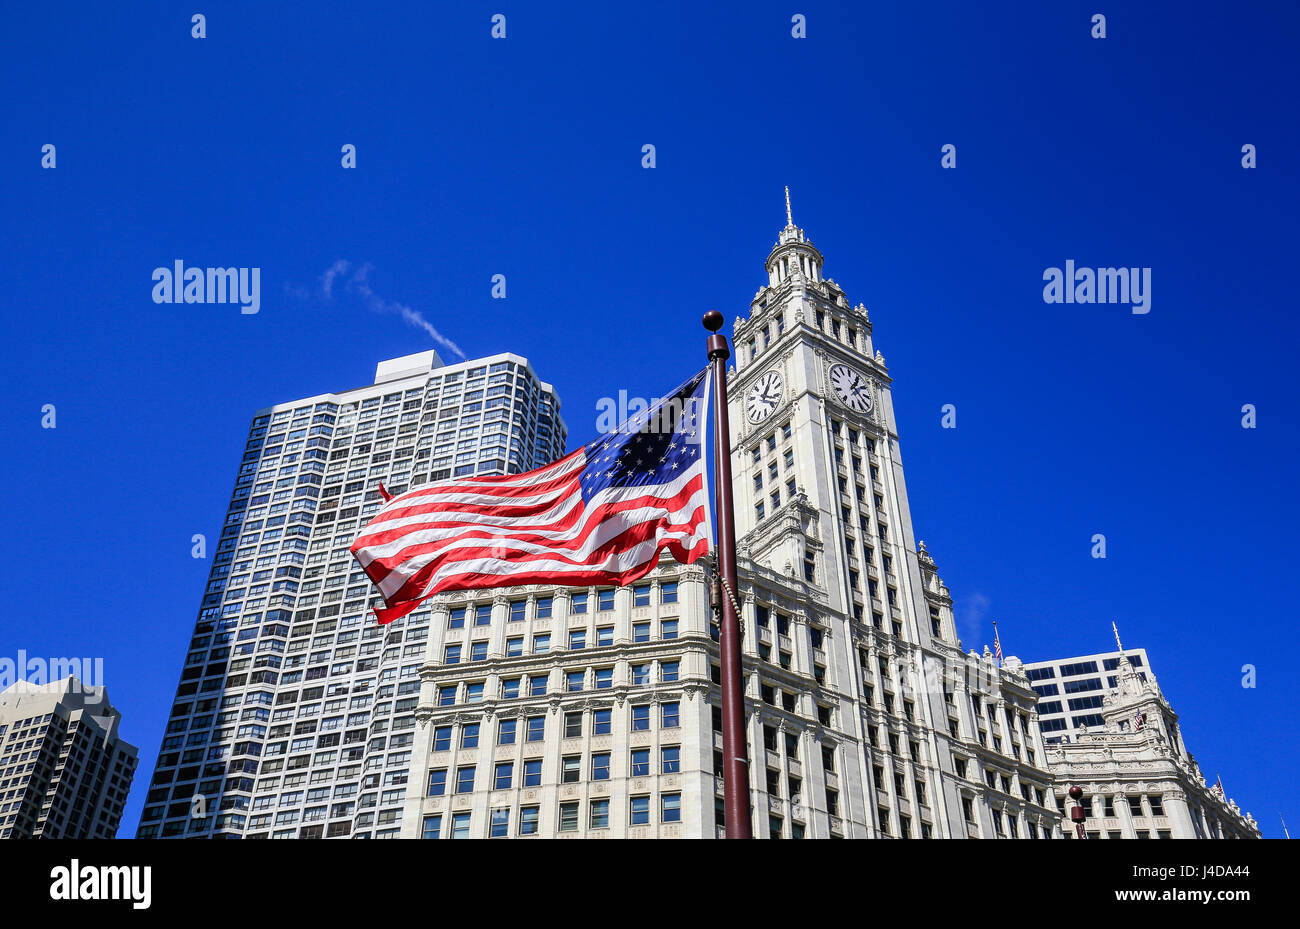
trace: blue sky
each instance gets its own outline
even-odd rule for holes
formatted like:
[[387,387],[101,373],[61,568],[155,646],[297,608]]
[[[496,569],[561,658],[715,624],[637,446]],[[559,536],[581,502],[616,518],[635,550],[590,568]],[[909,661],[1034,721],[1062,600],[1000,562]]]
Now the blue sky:
[[[661,394],[702,363],[701,312],[745,313],[783,219],[782,186],[791,186],[795,219],[827,257],[825,271],[868,308],[890,368],[914,522],[955,596],[965,646],[981,648],[997,618],[1007,652],[1029,660],[1107,650],[1113,619],[1130,645],[1145,647],[1199,761],[1273,835],[1300,817],[1293,781],[1298,694],[1294,610],[1297,440],[1294,259],[1297,204],[1296,11],[1277,4],[1061,3],[824,4],[490,4],[156,3],[10,6],[0,64],[7,107],[0,134],[5,346],[0,375],[10,530],[0,540],[8,599],[0,618],[0,655],[99,656],[143,762],[121,834],[132,835],[210,563],[189,557],[192,534],[218,535],[251,413],[273,403],[370,382],[376,361],[439,346],[392,308],[406,305],[472,357],[515,350],[560,391],[573,445],[593,436],[598,397]],[[261,268],[261,312],[243,316],[235,306],[153,304],[151,272],[174,262]],[[1042,272],[1069,259],[1081,266],[1152,267],[1151,313],[1135,316],[1125,306],[1044,304]],[[364,264],[381,312],[355,292],[303,297],[336,261]],[[488,37],[492,13],[507,14],[507,39]],[[207,14],[207,39],[190,38],[194,9]],[[1090,38],[1090,16],[1107,13],[1107,39]],[[790,37],[791,13],[807,15],[807,39]],[[940,168],[940,146],[957,145],[957,169]],[[507,275],[507,300],[490,299],[490,278]],[[1093,533],[1107,535],[1108,558],[1089,557]],[[1240,428],[1244,403],[1257,405],[1258,429]],[[957,406],[958,428],[939,428],[944,403]],[[339,166],[344,143],[357,146],[357,169]],[[43,144],[56,145],[57,168],[41,170]],[[57,429],[39,427],[45,403],[57,407]],[[1241,168],[1245,143],[1257,146],[1258,169]],[[656,145],[657,167],[640,167],[644,143]],[[1242,665],[1257,667],[1257,687],[1242,688]]]

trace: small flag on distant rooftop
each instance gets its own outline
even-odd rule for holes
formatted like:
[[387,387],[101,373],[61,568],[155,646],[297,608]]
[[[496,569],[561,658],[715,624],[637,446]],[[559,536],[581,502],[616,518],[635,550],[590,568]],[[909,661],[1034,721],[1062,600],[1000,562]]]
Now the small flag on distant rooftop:
[[709,552],[710,538],[704,452],[710,375],[706,368],[658,403],[624,423],[615,431],[548,465],[523,474],[461,478],[422,486],[388,499],[350,547],[353,554],[383,597],[387,608],[374,610],[381,625],[407,615],[434,593],[528,584],[623,585],[647,575],[665,548],[681,563],[692,563]]
[[996,660],[999,667],[1001,667],[1003,660],[1003,654],[997,627],[996,621],[994,621],[993,625],[995,633],[995,642],[994,651]]

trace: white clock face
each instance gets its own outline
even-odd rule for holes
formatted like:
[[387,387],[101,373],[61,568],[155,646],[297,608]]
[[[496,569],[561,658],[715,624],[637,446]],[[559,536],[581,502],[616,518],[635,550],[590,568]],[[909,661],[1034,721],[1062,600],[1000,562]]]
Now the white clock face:
[[768,371],[760,376],[747,393],[746,402],[746,411],[748,419],[752,424],[760,422],[775,410],[781,399],[783,384],[781,376],[777,371]]
[[869,412],[873,404],[869,380],[843,363],[830,367],[829,376],[831,384],[838,398],[848,407],[859,412]]

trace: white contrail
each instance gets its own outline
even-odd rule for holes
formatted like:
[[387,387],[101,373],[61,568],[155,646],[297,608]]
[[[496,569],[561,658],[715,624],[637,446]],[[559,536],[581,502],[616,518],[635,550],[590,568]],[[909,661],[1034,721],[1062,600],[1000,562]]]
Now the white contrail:
[[[372,265],[368,263],[357,267],[347,279],[345,285],[348,291],[359,295],[373,312],[396,314],[411,325],[423,330],[437,343],[463,359],[468,356],[456,343],[442,334],[418,311],[404,304],[386,300],[374,292],[365,279]],[[349,261],[340,258],[320,276],[320,289],[322,297],[327,300],[333,299],[335,281],[347,275],[353,266]]]

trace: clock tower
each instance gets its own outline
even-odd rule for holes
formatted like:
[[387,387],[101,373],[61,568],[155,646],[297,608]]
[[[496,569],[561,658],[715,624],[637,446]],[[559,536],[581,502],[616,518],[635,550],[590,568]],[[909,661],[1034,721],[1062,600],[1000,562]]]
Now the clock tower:
[[[822,273],[824,257],[791,218],[787,188],[787,222],[765,262],[769,282],[754,295],[748,319],[736,319],[733,338],[737,365],[728,392],[732,399],[733,447],[738,532],[754,561],[780,573],[794,573],[824,588],[833,607],[869,623],[871,589],[886,597],[879,583],[885,573],[898,576],[903,566],[894,545],[915,549],[897,449],[887,368],[872,343],[872,325],[864,305],[851,306],[842,288]],[[799,512],[796,519],[787,518],[787,506]]]
[[[778,817],[808,817],[812,835],[880,836],[1057,835],[1048,774],[1036,765],[1044,752],[1033,709],[1037,697],[1014,657],[998,668],[989,657],[963,653],[953,622],[952,601],[923,542],[915,538],[902,467],[889,371],[873,342],[872,323],[863,304],[851,305],[842,287],[823,274],[824,257],[793,219],[786,189],[786,223],[766,260],[767,283],[752,297],[748,316],[733,323],[734,367],[729,375],[732,466],[743,615],[751,746],[761,740],[766,751],[751,754],[767,768],[750,772],[754,789],[767,794],[754,807],[770,811],[775,835]],[[783,775],[798,786],[819,774],[823,787],[810,796],[782,798]]]

